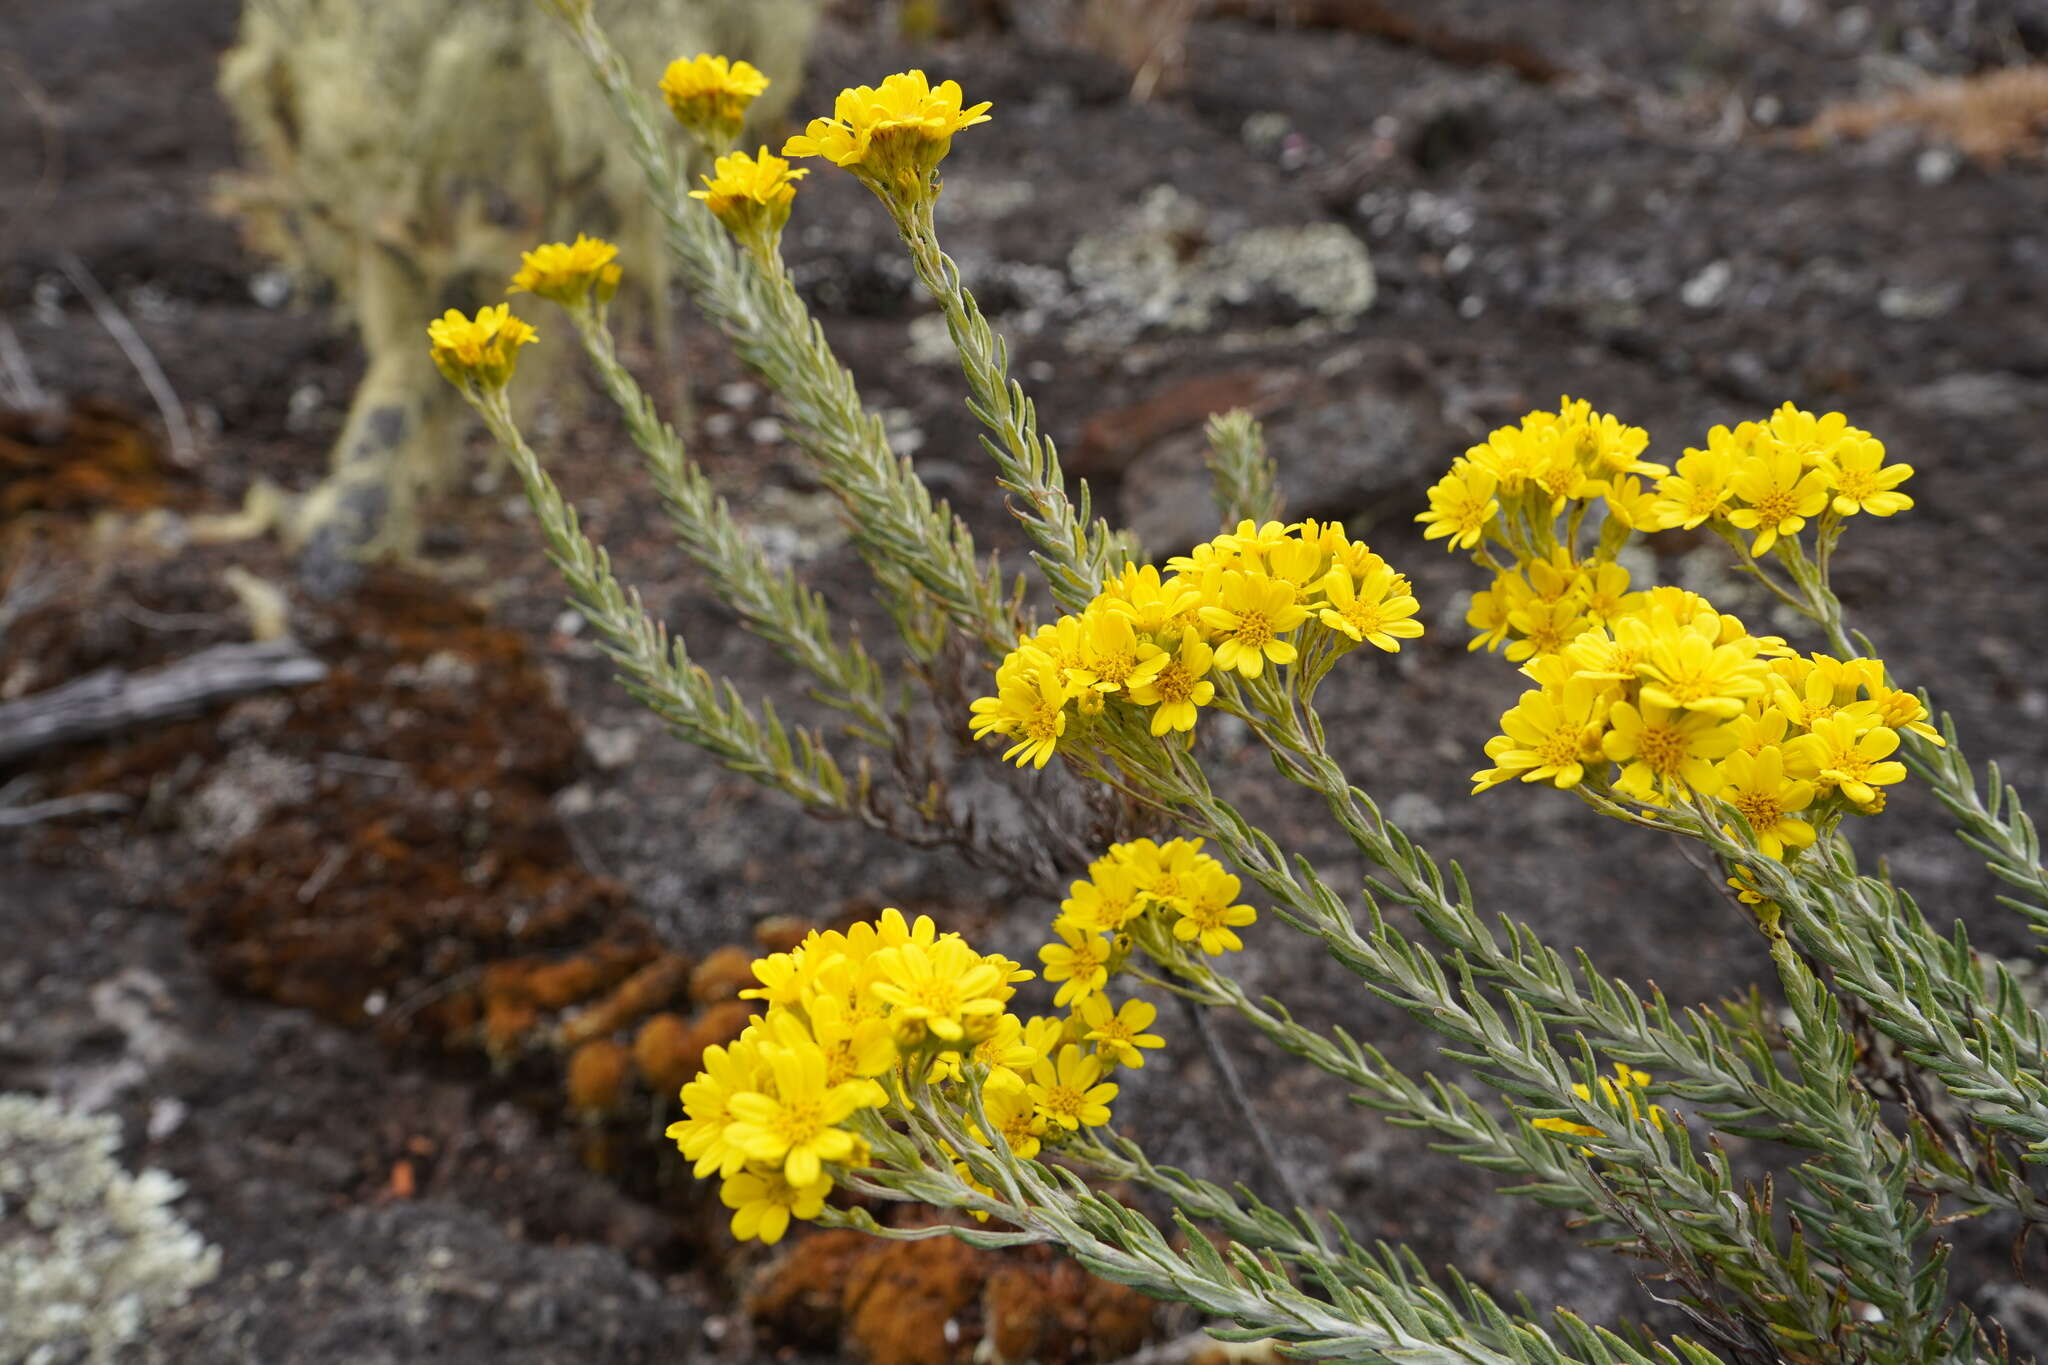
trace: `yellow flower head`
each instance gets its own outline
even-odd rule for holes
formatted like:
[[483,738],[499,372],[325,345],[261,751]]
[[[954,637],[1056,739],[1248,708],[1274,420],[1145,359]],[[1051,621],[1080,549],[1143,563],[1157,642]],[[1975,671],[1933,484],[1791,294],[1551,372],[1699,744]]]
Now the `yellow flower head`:
[[1012,653],[997,674],[998,696],[976,699],[971,705],[971,730],[977,739],[996,733],[1016,740],[1003,757],[1042,768],[1051,757],[1067,727],[1066,704],[1074,694],[1054,659],[1035,647],[1025,646]]
[[1807,519],[1819,515],[1831,502],[1825,473],[1803,463],[1797,449],[1787,445],[1765,447],[1738,466],[1731,481],[1732,492],[1744,505],[1724,515],[1731,525],[1758,533],[1751,547],[1752,557],[1767,553],[1780,537],[1796,536],[1804,527]]
[[1499,484],[1494,473],[1469,460],[1462,459],[1454,462],[1451,470],[1428,491],[1430,510],[1416,515],[1415,520],[1423,524],[1425,539],[1445,538],[1448,550],[1471,550],[1477,546],[1488,524],[1501,510],[1495,495]]
[[1062,1008],[1076,1004],[1102,989],[1107,982],[1111,945],[1108,939],[1093,930],[1070,924],[1056,925],[1062,942],[1042,946],[1039,951],[1046,981],[1061,983],[1055,997],[1055,1005]]
[[961,87],[951,79],[932,87],[923,71],[914,70],[887,77],[878,88],[862,86],[841,90],[831,119],[813,119],[804,133],[787,139],[782,155],[793,157],[820,156],[852,171],[892,204],[907,204],[936,191],[935,168],[948,152],[953,134],[988,120],[989,102],[964,108]]
[[880,977],[869,990],[890,1009],[888,1016],[899,1044],[912,1047],[934,1039],[941,1048],[977,1045],[996,1031],[1013,988],[1010,983],[1017,974],[1008,959],[980,956],[955,935],[947,934],[928,946],[913,942],[881,950],[874,957]]
[[1584,779],[1587,764],[1598,760],[1610,700],[1608,692],[1591,679],[1572,677],[1557,689],[1545,688],[1524,692],[1517,704],[1501,717],[1502,733],[1486,743],[1486,752],[1497,766],[1474,774],[1475,793],[1518,776],[1524,782],[1549,781],[1559,789],[1569,789]]
[[748,106],[768,87],[770,79],[746,61],[732,61],[721,55],[701,54],[693,58],[675,60],[667,67],[659,87],[677,122],[716,151],[727,148],[738,138]]
[[501,388],[512,378],[518,348],[538,339],[533,327],[511,315],[507,304],[482,307],[473,320],[453,308],[427,326],[433,360],[444,377],[459,387],[470,384],[487,391]]
[[1814,782],[1788,777],[1784,751],[1776,747],[1765,747],[1753,754],[1738,750],[1722,761],[1721,772],[1725,785],[1720,798],[1741,812],[1756,837],[1758,850],[1768,857],[1782,860],[1787,847],[1802,848],[1812,844],[1817,836],[1812,826],[1795,815],[1812,804],[1817,791]]
[[1128,695],[1133,703],[1154,708],[1150,723],[1151,734],[1159,737],[1171,731],[1192,731],[1200,707],[1210,704],[1215,695],[1215,684],[1206,679],[1215,659],[1215,651],[1198,636],[1194,627],[1184,628],[1176,652],[1162,656],[1164,663],[1148,680],[1133,686]]
[[1832,506],[1836,513],[1844,516],[1860,512],[1883,517],[1914,506],[1911,496],[1897,491],[1896,486],[1914,474],[1913,466],[1902,464],[1884,466],[1885,450],[1883,444],[1874,438],[1854,433],[1839,440],[1821,460],[1819,465],[1833,491]]
[[809,1187],[819,1179],[823,1162],[846,1163],[855,1150],[855,1134],[836,1126],[875,1099],[876,1087],[858,1079],[834,1084],[828,1082],[828,1059],[821,1048],[806,1036],[793,1046],[772,1044],[762,1047],[769,1073],[763,1088],[734,1095],[727,1104],[733,1121],[726,1127],[726,1143],[741,1150],[749,1163],[783,1173],[792,1187]]
[[1386,652],[1398,652],[1400,640],[1421,637],[1425,627],[1414,618],[1420,606],[1408,589],[1407,581],[1387,566],[1373,569],[1356,582],[1348,569],[1333,566],[1320,582],[1328,604],[1317,613],[1322,624],[1356,642],[1366,642]]
[[1083,1040],[1095,1044],[1098,1057],[1127,1067],[1140,1068],[1145,1064],[1141,1050],[1163,1048],[1165,1040],[1158,1035],[1146,1032],[1157,1018],[1157,1008],[1145,1000],[1126,1000],[1120,1008],[1113,1007],[1107,997],[1098,995],[1082,1001],[1077,1012],[1088,1027]]
[[757,250],[772,250],[790,216],[796,181],[809,173],[803,169],[791,170],[789,162],[762,147],[756,156],[737,151],[716,159],[713,176],[699,176],[706,188],[690,192],[692,198],[702,200],[736,238]]
[[1118,1093],[1117,1085],[1100,1083],[1105,1069],[1099,1057],[1071,1043],[1061,1047],[1056,1058],[1039,1062],[1033,1069],[1026,1089],[1047,1124],[1072,1132],[1083,1126],[1099,1126],[1109,1122],[1109,1103]]
[[619,250],[614,244],[580,234],[573,243],[547,243],[522,254],[523,265],[509,284],[512,292],[529,292],[571,308],[594,296],[599,304],[608,303],[615,294],[621,278],[621,267],[615,262]]
[[790,1181],[781,1169],[749,1168],[727,1177],[720,1190],[721,1202],[734,1211],[730,1230],[737,1240],[759,1240],[771,1246],[783,1237],[792,1218],[811,1219],[817,1218],[832,1187],[831,1177],[821,1174],[809,1183],[797,1184]]
[[1235,671],[1252,680],[1260,677],[1267,662],[1282,665],[1295,663],[1299,651],[1293,642],[1282,639],[1309,618],[1308,610],[1295,604],[1294,588],[1286,581],[1255,570],[1232,570],[1219,573],[1213,585],[1205,583],[1200,619],[1215,636],[1215,667]]

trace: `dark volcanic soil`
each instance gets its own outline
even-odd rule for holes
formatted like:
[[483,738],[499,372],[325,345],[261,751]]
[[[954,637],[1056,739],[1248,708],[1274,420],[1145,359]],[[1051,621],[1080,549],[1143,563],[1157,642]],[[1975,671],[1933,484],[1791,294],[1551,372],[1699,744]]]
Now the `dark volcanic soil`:
[[[2037,799],[2048,792],[2048,694],[2037,665],[2048,617],[2048,171],[2039,137],[2000,164],[1974,162],[1910,128],[1812,149],[1783,134],[1831,101],[2048,57],[2048,23],[2027,0],[1732,1],[1399,0],[1462,45],[1216,18],[1195,25],[1178,87],[1144,105],[1103,57],[983,34],[912,51],[869,20],[827,26],[800,111],[844,85],[920,63],[997,105],[949,161],[941,230],[1015,350],[1046,425],[1097,493],[1162,554],[1208,532],[1195,432],[1208,409],[1248,401],[1264,412],[1293,511],[1340,516],[1418,582],[1432,634],[1391,661],[1353,658],[1326,689],[1325,722],[1351,773],[1437,854],[1465,864],[1479,898],[1680,1001],[1716,999],[1769,976],[1753,935],[1675,850],[1545,792],[1463,793],[1517,677],[1498,658],[1465,654],[1461,598],[1477,574],[1410,531],[1423,486],[1485,430],[1568,391],[1647,427],[1664,455],[1786,400],[1844,411],[1918,468],[1913,512],[1852,530],[1836,578],[1856,620],[1898,672],[1955,711],[1966,749]],[[518,705],[560,727],[536,760],[488,755],[486,779],[424,777],[360,715],[359,745],[330,763],[276,698],[47,759],[43,785],[121,791],[132,812],[0,838],[0,1089],[55,1092],[123,1115],[133,1164],[163,1166],[190,1185],[182,1212],[226,1252],[226,1269],[138,1360],[648,1360],[749,1351],[700,1195],[588,1173],[649,1152],[532,1113],[536,1082],[438,1034],[383,1044],[356,1024],[532,946],[464,910],[383,962],[384,978],[300,983],[321,1018],[226,994],[205,968],[278,996],[276,981],[235,972],[218,929],[284,945],[368,873],[321,854],[392,816],[459,862],[472,909],[504,892],[645,924],[648,944],[698,957],[782,913],[826,919],[855,904],[912,904],[1024,952],[1051,910],[996,875],[802,815],[662,736],[561,618],[560,593],[523,512],[488,474],[446,506],[428,549],[440,587],[520,648]],[[132,317],[195,418],[204,459],[154,500],[226,511],[258,475],[301,489],[317,479],[361,363],[348,336],[311,308],[284,306],[208,200],[235,142],[210,83],[237,13],[231,0],[82,0],[1,14],[0,304],[42,386],[111,414],[153,414],[149,394],[57,266],[72,251]],[[1297,1177],[1376,1235],[1539,1304],[1660,1318],[1627,1266],[1358,1109],[1322,1078],[1231,1037]],[[931,326],[879,212],[846,176],[807,182],[788,249],[830,332],[925,473],[993,547],[1017,548],[947,369],[903,358]],[[0,640],[0,699],[110,663],[147,664],[246,631],[217,575],[229,562],[289,585],[278,549],[126,547],[110,570],[61,549],[58,613]],[[752,693],[786,694],[781,669],[714,603],[672,544],[620,433],[595,404],[562,403],[551,457],[587,524],[701,662]],[[775,441],[770,407],[694,323],[684,341],[703,457],[719,485],[875,642],[883,629],[822,497]],[[2029,936],[1926,800],[1907,793],[1862,838],[1938,916],[1960,916],[1986,952],[2025,954]],[[1121,1116],[1158,1159],[1224,1178],[1256,1168],[1196,1048],[1184,1038],[1132,1082]],[[1261,925],[1242,961],[1248,983],[1419,1068],[1438,1064],[1430,1041],[1278,925]],[[405,653],[349,612],[299,603],[301,634],[380,699],[509,663],[473,644]],[[1249,808],[1344,886],[1365,870],[1250,749],[1223,744]],[[1378,296],[1363,314],[1331,308],[1344,251],[1259,265],[1312,226],[1368,248]],[[1981,1304],[2024,1296],[1995,1227],[1959,1266],[1956,1287]],[[1670,552],[1658,570],[1763,623],[1771,612],[1703,557]],[[98,482],[6,503],[68,528]],[[520,781],[515,812],[451,805]],[[532,876],[485,860],[511,829]],[[603,936],[595,922],[542,948],[566,953]],[[1473,66],[1472,45],[1528,60]]]

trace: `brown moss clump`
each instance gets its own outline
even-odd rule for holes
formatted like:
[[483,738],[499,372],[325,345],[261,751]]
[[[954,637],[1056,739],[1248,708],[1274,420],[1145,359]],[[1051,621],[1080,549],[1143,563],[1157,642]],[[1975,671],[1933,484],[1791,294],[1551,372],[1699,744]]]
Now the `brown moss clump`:
[[54,517],[81,517],[107,511],[134,512],[161,506],[185,507],[196,501],[197,489],[164,462],[155,441],[133,415],[111,403],[82,396],[67,409],[38,412],[0,411],[0,522],[18,527],[31,513]]
[[819,1352],[843,1351],[876,1365],[954,1365],[972,1360],[1050,1365],[1119,1359],[1137,1349],[1152,1332],[1154,1304],[1134,1291],[1091,1277],[1072,1261],[1043,1247],[983,1252],[947,1237],[908,1242],[881,1241],[856,1232],[829,1229],[801,1239],[757,1278],[745,1305],[765,1342]]
[[561,1045],[571,1047],[627,1029],[646,1015],[662,1008],[682,993],[692,968],[692,959],[680,953],[663,953],[631,974],[611,992],[563,1022],[558,1033]]
[[643,1022],[635,1036],[633,1054],[636,1070],[657,1099],[665,1103],[674,1103],[681,1089],[697,1072],[697,1063],[688,1057],[690,1026],[681,1016],[671,1012],[653,1014]]
[[627,1048],[613,1039],[600,1039],[582,1045],[571,1055],[566,1074],[565,1093],[570,1111],[587,1122],[600,1122],[617,1114],[623,1105],[632,1075],[632,1058]]
[[738,945],[725,945],[708,954],[692,975],[690,982],[690,997],[702,1007],[737,998],[740,991],[759,986],[751,967],[755,954]]
[[754,929],[754,938],[764,953],[790,952],[802,943],[804,939],[817,930],[818,926],[806,919],[790,915],[776,915],[760,921]]
[[[332,617],[309,623],[309,638],[331,662],[327,679],[289,695],[287,712],[261,736],[264,748],[313,772],[310,797],[266,812],[258,831],[230,848],[185,894],[195,943],[219,979],[238,989],[355,1025],[376,1019],[400,1039],[442,1042],[454,1035],[465,1008],[448,984],[498,963],[482,1012],[497,1056],[515,1048],[515,999],[537,1007],[619,974],[620,966],[652,951],[653,931],[628,908],[622,888],[583,869],[551,800],[577,773],[576,728],[522,637],[489,623],[480,609],[438,584],[383,571]],[[158,775],[192,756],[216,757],[223,742],[212,726],[198,722],[107,749],[71,768],[65,785],[146,797]],[[551,970],[571,952],[594,956],[592,967]]]
[[2048,151],[2048,63],[1986,71],[1955,79],[1934,81],[1915,89],[1885,97],[1830,105],[1794,137],[1807,145],[1816,147],[1843,138],[1866,138],[1892,127],[1914,128],[1947,142],[1978,163],[1995,166],[2013,159],[2040,160]]

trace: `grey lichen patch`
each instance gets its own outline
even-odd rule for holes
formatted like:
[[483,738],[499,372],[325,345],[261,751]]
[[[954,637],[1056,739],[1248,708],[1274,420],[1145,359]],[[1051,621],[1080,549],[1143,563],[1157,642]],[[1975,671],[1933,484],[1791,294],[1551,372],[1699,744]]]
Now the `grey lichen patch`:
[[156,1169],[131,1176],[118,1165],[119,1124],[110,1116],[72,1115],[45,1098],[0,1094],[0,1360],[33,1365],[103,1365],[139,1336],[155,1317],[182,1304],[218,1272],[220,1255],[168,1207],[183,1190],[176,1180]]
[[1148,332],[1205,332],[1216,328],[1221,310],[1273,300],[1299,316],[1297,324],[1346,325],[1371,305],[1377,286],[1365,244],[1344,227],[1330,222],[1226,231],[1209,209],[1165,184],[1151,189],[1131,212],[1105,230],[1081,238],[1069,255],[1068,268],[1081,303],[1068,343],[1077,350],[1123,345]]

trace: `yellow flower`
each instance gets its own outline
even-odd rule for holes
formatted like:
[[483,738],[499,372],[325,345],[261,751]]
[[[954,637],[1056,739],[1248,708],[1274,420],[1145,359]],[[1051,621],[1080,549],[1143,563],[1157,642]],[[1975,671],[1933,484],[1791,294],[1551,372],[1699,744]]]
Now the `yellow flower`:
[[1819,415],[1800,409],[1787,400],[1767,420],[1763,429],[1771,440],[1798,456],[1803,467],[1817,467],[1842,440],[1849,438],[1868,438],[1869,433],[1849,425],[1843,414],[1836,412]]
[[1871,686],[1869,699],[1880,722],[1892,728],[1913,733],[1938,747],[1946,747],[1946,740],[1928,723],[1930,712],[1918,696],[1879,683]]
[[682,1087],[681,1096],[685,1119],[669,1126],[665,1134],[677,1143],[684,1157],[694,1162],[694,1173],[699,1179],[714,1172],[728,1178],[747,1161],[743,1150],[728,1139],[728,1127],[734,1120],[730,1102],[739,1094],[756,1091],[768,1075],[758,1049],[758,1034],[751,1028],[730,1046],[713,1045],[705,1049],[700,1075]]
[[1064,1008],[1102,990],[1107,980],[1111,943],[1100,934],[1073,924],[1056,924],[1055,929],[1063,942],[1043,945],[1039,950],[1045,981],[1062,983],[1055,996],[1055,1006]]
[[1124,1066],[1142,1068],[1144,1061],[1141,1049],[1163,1049],[1165,1040],[1158,1035],[1145,1032],[1156,1020],[1157,1008],[1148,1002],[1133,998],[1114,1010],[1106,996],[1096,995],[1082,1001],[1078,1012],[1088,1028],[1083,1041],[1095,1042],[1099,1056],[1105,1056]]
[[523,265],[509,284],[512,292],[530,292],[568,307],[577,307],[593,296],[599,304],[608,303],[615,294],[621,277],[616,244],[579,234],[573,243],[547,243],[522,254]]
[[809,174],[806,169],[791,170],[789,163],[763,146],[755,156],[739,150],[716,158],[713,176],[700,176],[705,189],[690,191],[690,197],[700,200],[744,244],[765,254],[774,248],[790,215],[797,180]]
[[1885,449],[1881,442],[1868,436],[1848,436],[1833,446],[1820,462],[1820,468],[1833,490],[1832,507],[1837,514],[1846,516],[1859,512],[1885,517],[1914,506],[1911,496],[1893,490],[1915,472],[1909,464],[1884,465]]
[[1686,786],[1711,797],[1720,790],[1722,779],[1713,763],[1735,750],[1738,734],[1723,718],[1696,711],[1681,711],[1645,700],[1639,705],[1624,701],[1613,705],[1601,746],[1607,758],[1625,767],[1615,784],[1616,790],[1650,804],[1672,799]]
[[1154,681],[1170,659],[1158,646],[1139,637],[1128,614],[1106,609],[1084,613],[1082,620],[1082,646],[1078,664],[1067,672],[1070,685],[1106,693],[1136,689]]
[[1766,667],[1737,645],[1717,644],[1695,629],[1679,628],[1657,632],[1643,652],[1639,668],[1643,680],[1642,699],[1666,707],[1704,712],[1716,716],[1731,717],[1745,710],[1749,700],[1765,694]]
[[1160,655],[1164,665],[1146,681],[1133,686],[1128,695],[1135,704],[1154,707],[1150,725],[1152,735],[1161,736],[1170,731],[1192,731],[1199,708],[1212,702],[1216,686],[1205,679],[1215,661],[1215,651],[1197,635],[1193,626],[1183,629],[1179,646],[1172,655]]
[[1450,472],[1428,490],[1430,510],[1416,515],[1415,520],[1425,525],[1425,539],[1447,537],[1447,550],[1469,550],[1477,546],[1486,527],[1501,509],[1495,496],[1497,481],[1494,474],[1466,459],[1454,462]]
[[1118,932],[1141,912],[1143,892],[1138,871],[1127,865],[1116,863],[1092,868],[1090,878],[1071,882],[1069,897],[1062,901],[1055,927],[1068,926],[1090,934]]
[[1519,605],[1529,597],[1529,590],[1519,575],[1511,571],[1498,574],[1491,588],[1473,593],[1466,616],[1466,623],[1479,633],[1467,645],[1468,651],[1497,649],[1506,639],[1511,628],[1511,617]]
[[1322,623],[1358,642],[1368,642],[1386,652],[1399,652],[1399,640],[1421,637],[1425,629],[1414,617],[1419,608],[1417,599],[1407,591],[1407,581],[1384,564],[1366,574],[1356,586],[1349,570],[1338,565],[1323,576],[1320,585],[1328,604],[1317,613]]
[[737,1240],[757,1240],[773,1245],[784,1235],[792,1218],[809,1220],[818,1216],[833,1185],[830,1177],[822,1175],[805,1184],[791,1183],[780,1169],[749,1169],[730,1175],[721,1186],[720,1201],[735,1211],[731,1221],[731,1231]]
[[1557,690],[1544,689],[1527,691],[1501,718],[1502,733],[1486,743],[1486,752],[1497,766],[1474,775],[1475,793],[1518,776],[1525,782],[1548,780],[1562,790],[1577,785],[1585,776],[1585,765],[1599,756],[1607,693],[1590,680],[1574,677]]
[[1042,768],[1051,757],[1066,729],[1065,705],[1072,694],[1053,660],[1041,651],[1028,646],[1012,653],[997,674],[998,696],[972,701],[970,730],[977,739],[995,733],[1017,740],[1002,757]]
[[879,976],[869,990],[889,1008],[889,1019],[899,1044],[915,1046],[929,1037],[951,1045],[978,1043],[995,1031],[1013,990],[1009,982],[1016,975],[1007,959],[978,955],[955,935],[949,934],[930,944],[907,943],[879,951],[873,960]]
[[1883,726],[1870,726],[1854,714],[1841,713],[1816,722],[1809,733],[1784,746],[1790,772],[1837,789],[1860,808],[1877,807],[1882,794],[1873,789],[1905,780],[1908,772],[1903,763],[1889,760],[1901,742],[1897,731]]
[[483,306],[473,320],[453,308],[427,326],[432,357],[443,376],[458,386],[473,384],[479,389],[492,390],[502,388],[513,375],[518,348],[538,339],[534,328],[509,313],[509,305]]
[[1041,1150],[1047,1121],[1024,1084],[997,1086],[992,1079],[982,1092],[983,1106],[988,1118],[1013,1154],[1019,1158],[1028,1160],[1037,1156]]
[[1807,518],[1817,515],[1829,505],[1827,477],[1821,470],[1807,467],[1793,448],[1782,446],[1760,451],[1738,467],[1731,481],[1731,490],[1745,505],[1725,514],[1726,520],[1736,528],[1758,531],[1750,552],[1753,557],[1767,553],[1781,536],[1794,536],[1804,528]]
[[678,122],[716,153],[730,146],[739,136],[747,108],[770,84],[769,78],[745,60],[731,61],[722,55],[702,54],[690,59],[677,59],[669,64],[660,82],[661,93]]
[[1100,1058],[1072,1044],[1061,1047],[1056,1060],[1043,1060],[1033,1068],[1027,1089],[1039,1113],[1047,1122],[1071,1132],[1082,1126],[1099,1126],[1110,1121],[1109,1103],[1118,1093],[1117,1085],[1100,1083],[1105,1070]]
[[1192,612],[1199,603],[1199,592],[1194,585],[1177,575],[1163,580],[1157,567],[1150,565],[1127,565],[1119,575],[1105,582],[1102,592],[1090,606],[1091,613],[1099,608],[1128,615],[1137,631],[1143,634],[1177,635],[1192,619]]
[[763,1048],[774,1093],[759,1089],[734,1095],[728,1105],[733,1120],[726,1132],[727,1143],[741,1150],[749,1162],[781,1171],[793,1187],[807,1187],[819,1180],[822,1162],[844,1162],[854,1153],[854,1134],[836,1126],[873,1099],[875,1087],[865,1080],[828,1085],[826,1054],[807,1039],[802,1046],[769,1045]]
[[1522,637],[1512,641],[1505,651],[1505,657],[1514,661],[1557,654],[1594,624],[1583,612],[1575,596],[1547,602],[1534,598],[1509,613],[1509,626]]
[[1744,816],[1756,838],[1758,850],[1770,858],[1783,860],[1786,847],[1803,848],[1812,844],[1817,836],[1811,824],[1794,816],[1812,803],[1816,793],[1815,783],[1786,776],[1784,751],[1776,747],[1766,747],[1754,754],[1737,750],[1721,762],[1724,789],[1719,796]]
[[1293,663],[1299,655],[1295,644],[1279,638],[1299,626],[1310,613],[1295,603],[1293,589],[1287,582],[1256,571],[1231,570],[1222,573],[1213,598],[1207,595],[1199,613],[1203,623],[1217,635],[1215,666],[1236,671],[1253,680],[1261,676],[1267,661],[1283,665]]
[[1224,870],[1221,864],[1205,856],[1201,861],[1200,875],[1192,878],[1171,905],[1180,914],[1173,926],[1174,937],[1180,941],[1196,943],[1205,954],[1212,956],[1242,949],[1242,941],[1234,930],[1256,922],[1256,912],[1250,905],[1235,903],[1242,886],[1240,879]]
[[934,172],[949,150],[953,134],[988,120],[989,102],[963,108],[962,88],[951,79],[932,87],[921,69],[887,77],[878,88],[862,86],[841,90],[831,119],[813,119],[803,134],[788,138],[782,153],[789,157],[819,156],[851,170],[886,200],[901,205],[935,192]]

